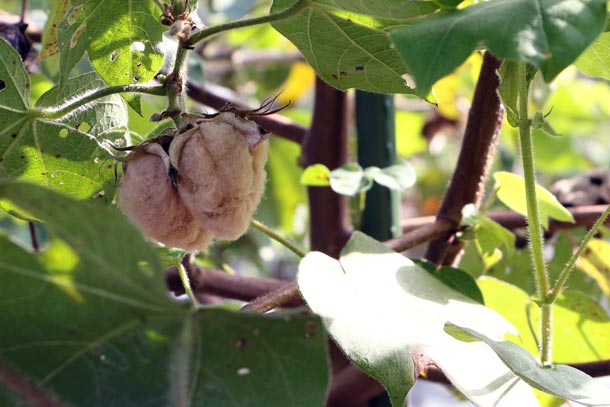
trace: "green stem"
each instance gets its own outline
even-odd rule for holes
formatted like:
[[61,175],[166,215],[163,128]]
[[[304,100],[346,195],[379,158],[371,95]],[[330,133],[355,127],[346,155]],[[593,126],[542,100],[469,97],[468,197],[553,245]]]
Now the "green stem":
[[191,286],[189,277],[187,271],[182,262],[179,262],[177,266],[182,283],[185,291],[191,303],[191,309],[194,313],[198,308],[198,301],[197,301]]
[[163,85],[153,85],[155,86],[136,84],[131,84],[127,85],[118,85],[101,88],[89,91],[79,96],[69,100],[64,104],[50,108],[31,108],[29,111],[30,116],[34,118],[53,119],[57,119],[69,114],[100,98],[115,94],[124,93],[140,93],[156,95],[165,95],[166,91]]
[[576,252],[572,256],[560,274],[551,292],[546,297],[544,303],[553,304],[561,293],[578,259],[582,254],[586,248],[587,244],[595,235],[600,227],[603,225],[610,214],[610,205],[598,219],[586,235],[580,244]]
[[[531,124],[528,115],[528,94],[529,82],[526,76],[526,65],[522,62],[519,67],[519,136],[525,183],[530,253],[533,260],[537,291],[537,295],[541,301],[545,298],[550,288],[549,279],[543,254],[544,245],[536,191],[536,183],[534,165],[534,155],[531,136]],[[541,344],[540,349],[542,365],[550,365],[552,358],[552,339],[551,334],[552,308],[543,305],[541,319]]]
[[272,239],[278,242],[290,250],[299,257],[302,258],[306,256],[305,252],[292,243],[275,231],[258,221],[252,219],[251,226],[260,231]]
[[289,7],[281,11],[271,14],[255,18],[232,22],[204,29],[192,35],[185,43],[186,46],[192,46],[201,41],[209,37],[225,31],[257,25],[281,20],[297,14],[300,11],[308,4],[307,0],[298,0]]

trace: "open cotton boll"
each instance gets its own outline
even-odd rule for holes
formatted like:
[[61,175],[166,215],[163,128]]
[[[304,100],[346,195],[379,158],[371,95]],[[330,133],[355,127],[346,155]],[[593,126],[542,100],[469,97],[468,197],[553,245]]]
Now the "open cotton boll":
[[179,173],[178,190],[183,202],[197,221],[217,238],[231,240],[237,239],[244,234],[263,194],[266,176],[264,168],[268,151],[268,145],[257,125],[230,112],[224,112],[214,118],[199,121],[196,126],[176,137],[170,146],[169,157],[178,157],[175,163]]
[[208,232],[197,223],[182,202],[176,189],[167,173],[166,165],[161,156],[140,150],[128,162],[124,168],[123,181],[119,191],[119,205],[121,209],[142,232],[149,238],[170,247],[176,247],[191,251],[198,251],[205,250],[213,238]]

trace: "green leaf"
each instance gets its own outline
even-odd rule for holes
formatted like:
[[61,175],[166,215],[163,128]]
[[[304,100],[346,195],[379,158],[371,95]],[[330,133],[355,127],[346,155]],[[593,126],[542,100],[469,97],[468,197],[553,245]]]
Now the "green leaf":
[[599,0],[491,0],[457,10],[452,10],[423,19],[416,24],[396,29],[389,34],[397,50],[415,79],[419,96],[427,94],[436,81],[454,70],[479,46],[485,46],[496,56],[503,59],[526,62],[540,69],[546,81],[550,81],[581,54],[604,29],[606,22],[606,1]]
[[374,181],[392,190],[402,191],[414,185],[416,180],[416,176],[414,168],[406,161],[400,161],[400,162],[391,166],[382,169],[373,176]]
[[[524,216],[527,216],[527,209],[525,191],[525,183],[523,177],[507,172],[500,171],[494,174],[495,186],[499,200],[512,210]],[[536,185],[536,192],[539,208],[541,221],[545,229],[548,229],[548,218],[550,217],[562,222],[575,222],[572,214],[564,207],[559,202],[552,193],[547,190],[540,185]]]
[[308,186],[330,186],[330,170],[325,165],[321,164],[315,164],[305,168],[301,177],[301,184]]
[[510,258],[514,254],[515,248],[515,237],[513,233],[496,222],[478,213],[474,205],[468,204],[462,210],[462,225],[469,226],[471,231],[474,232],[474,237],[477,249],[484,260],[494,257],[497,249],[501,249],[504,258]]
[[62,83],[66,81],[72,69],[81,59],[86,50],[93,66],[106,83],[112,85],[147,82],[156,74],[163,62],[163,55],[156,49],[166,28],[160,22],[161,11],[154,0],[74,0],[59,28],[60,61],[61,69],[60,75]]
[[459,339],[466,335],[483,341],[493,349],[506,365],[516,374],[532,386],[545,392],[589,406],[610,406],[610,389],[603,385],[594,381],[592,377],[574,368],[564,365],[557,365],[552,368],[542,368],[531,354],[524,349],[511,342],[492,340],[485,335],[474,330],[458,326],[449,322],[447,322],[447,331],[450,335],[455,332],[460,334],[453,336]]
[[447,266],[436,267],[436,264],[423,260],[417,260],[413,259],[412,261],[417,265],[429,272],[445,284],[456,291],[475,301],[480,304],[484,304],[483,296],[474,278],[467,272],[458,268]]
[[608,255],[610,252],[610,242],[599,239],[593,239],[588,244],[583,254],[578,263],[578,267],[596,281],[599,286],[607,296],[610,296],[610,259]]
[[355,164],[348,164],[330,172],[330,185],[332,190],[342,195],[353,196],[360,192],[366,191],[372,187],[372,179],[367,176],[359,165]]
[[[109,152],[102,148],[103,142],[107,140],[119,144],[123,137],[124,130],[112,132],[109,130],[127,127],[127,115],[125,103],[116,95],[102,98],[73,114],[57,120],[48,120],[30,117],[27,110],[16,111],[29,108],[29,95],[27,83],[15,82],[9,86],[22,86],[25,91],[18,103],[21,107],[15,106],[15,98],[3,99],[0,91],[0,123],[12,121],[0,130],[0,177],[23,180],[41,184],[63,192],[77,198],[88,198],[105,194],[108,199],[112,199],[115,174]],[[62,103],[76,95],[102,86],[103,82],[93,72],[69,80],[62,88],[54,87],[38,99],[37,107],[51,107]]]
[[[610,328],[610,319],[607,313],[600,304],[587,295],[577,291],[567,290],[553,306],[553,353],[554,361],[560,363],[583,363],[610,358],[610,338],[607,334]],[[485,299],[485,304],[499,313],[512,323],[519,330],[520,338],[516,342],[530,352],[536,354],[538,348],[528,324],[528,318],[532,327],[539,327],[540,308],[533,302],[525,291],[511,284],[489,277],[481,277],[477,281]]]
[[507,120],[512,127],[518,127],[519,116],[518,115],[518,88],[517,84],[519,83],[519,63],[515,61],[503,61],[498,73],[501,78],[501,83],[499,88],[499,92],[502,99],[503,104],[506,109],[507,116]]
[[[189,404],[206,407],[226,405],[227,400],[236,405],[261,406],[322,406],[328,381],[325,334],[319,320],[299,312],[266,316],[218,308],[203,308],[194,315],[167,294],[161,267],[153,249],[119,212],[76,201],[38,186],[19,183],[0,183],[0,197],[44,220],[50,235],[50,244],[42,254],[29,253],[0,235],[0,305],[0,331],[12,333],[0,336],[0,359],[47,390],[74,406],[118,406],[125,407],[174,405],[178,399],[189,400]],[[0,391],[0,405],[7,405],[11,396]],[[259,391],[269,385],[273,392]]]
[[590,47],[585,50],[575,62],[575,66],[584,73],[588,75],[610,79],[610,32],[603,32],[593,43]]
[[450,321],[481,330],[498,339],[513,328],[497,314],[451,289],[405,257],[388,249],[382,244],[356,231],[342,252],[339,261],[318,252],[309,253],[301,262],[297,279],[300,291],[313,311],[321,317],[327,329],[348,357],[360,368],[385,385],[394,407],[404,406],[405,399],[419,372],[430,359],[439,366],[458,389],[477,405],[515,406],[518,401],[521,405],[535,406],[537,402],[530,388],[511,373],[489,348],[480,343],[465,344],[446,334],[443,329],[445,322]]
[[[420,1],[375,0],[364,3],[347,0],[310,0],[297,15],[272,24],[274,28],[294,43],[321,78],[332,86],[341,89],[358,88],[374,92],[389,93],[414,93],[414,89],[406,84],[409,71],[392,45],[387,33],[398,25],[409,24],[423,15],[433,12],[439,7],[432,2]],[[274,12],[287,8],[295,0],[275,0],[270,11]]]
[[[12,137],[26,119],[27,110],[30,104],[29,97],[29,88],[30,84],[29,79],[19,55],[3,38],[0,38],[0,154],[4,149]],[[0,156],[0,166],[4,161],[4,156]]]

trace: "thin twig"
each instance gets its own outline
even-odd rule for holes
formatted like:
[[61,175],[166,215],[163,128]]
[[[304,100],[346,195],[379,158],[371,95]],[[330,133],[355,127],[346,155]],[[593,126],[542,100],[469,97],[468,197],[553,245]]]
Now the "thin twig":
[[[267,131],[278,136],[297,143],[301,143],[307,130],[306,127],[299,125],[289,119],[277,114],[262,116],[254,116],[250,118]],[[253,110],[238,100],[222,94],[216,85],[204,86],[200,86],[189,80],[187,87],[187,95],[192,99],[199,103],[206,105],[218,110],[229,104],[236,106],[244,110]]]
[[267,226],[260,222],[256,220],[251,220],[251,226],[260,231],[266,235],[270,238],[278,242],[291,251],[300,258],[302,258],[305,256],[305,252],[288,240],[283,236]]
[[281,306],[290,301],[293,301],[300,296],[296,281],[286,283],[279,288],[250,302],[242,307],[242,311],[247,311],[260,313],[264,313],[273,309]]

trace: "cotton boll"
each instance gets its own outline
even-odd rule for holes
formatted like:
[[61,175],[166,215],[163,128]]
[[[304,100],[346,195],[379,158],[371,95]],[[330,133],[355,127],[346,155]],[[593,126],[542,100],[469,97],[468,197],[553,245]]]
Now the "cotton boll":
[[176,247],[191,251],[205,250],[213,237],[196,222],[183,203],[167,172],[167,166],[160,154],[152,154],[140,149],[128,162],[124,169],[124,175],[122,184],[119,190],[119,205],[122,210],[141,230],[147,237],[170,247]]
[[[174,158],[179,175],[178,190],[183,202],[197,221],[217,238],[231,240],[239,238],[247,229],[251,218],[262,196],[266,175],[264,167],[267,158],[268,146],[257,125],[230,112],[224,112],[214,118],[199,121],[195,127],[176,137],[170,146],[169,156]],[[254,144],[253,139],[258,143],[250,148],[249,144]]]

